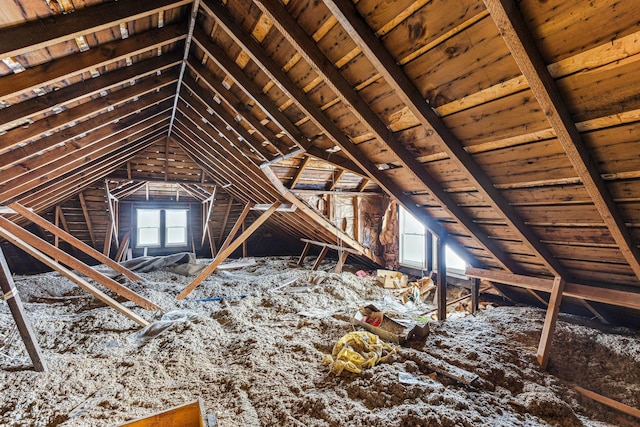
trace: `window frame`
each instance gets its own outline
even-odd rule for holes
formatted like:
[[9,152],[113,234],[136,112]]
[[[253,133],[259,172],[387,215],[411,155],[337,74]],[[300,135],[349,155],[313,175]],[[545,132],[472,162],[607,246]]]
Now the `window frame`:
[[[191,211],[190,207],[186,206],[175,207],[157,206],[134,206],[134,212],[133,216],[135,231],[135,237],[134,248],[139,249],[149,248],[150,249],[184,249],[189,248],[190,243]],[[184,229],[184,241],[177,243],[168,243],[168,230],[175,227],[167,227],[166,214],[167,211],[184,211],[186,214],[186,222],[184,227],[179,227]],[[159,211],[160,217],[160,223],[159,227],[141,227],[139,224],[139,211]],[[145,228],[155,228],[158,230],[159,244],[140,244],[140,230]]]

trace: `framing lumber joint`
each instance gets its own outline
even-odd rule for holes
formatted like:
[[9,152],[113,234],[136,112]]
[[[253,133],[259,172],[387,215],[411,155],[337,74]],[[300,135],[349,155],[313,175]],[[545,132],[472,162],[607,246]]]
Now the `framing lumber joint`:
[[281,203],[276,201],[271,207],[271,208],[266,211],[253,223],[235,240],[227,244],[224,250],[220,250],[214,260],[186,287],[176,297],[179,301],[187,297],[205,278],[215,271],[218,266],[227,258],[251,235],[277,210]]

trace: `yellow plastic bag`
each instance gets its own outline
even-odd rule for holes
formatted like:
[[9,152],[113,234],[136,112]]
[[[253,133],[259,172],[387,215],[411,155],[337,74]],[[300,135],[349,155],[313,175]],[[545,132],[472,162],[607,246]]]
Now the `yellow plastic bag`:
[[378,363],[387,361],[391,355],[396,352],[396,348],[388,343],[382,342],[377,335],[363,331],[356,331],[345,335],[337,341],[332,351],[332,355],[325,355],[323,361],[329,365],[331,372],[338,376],[345,370],[359,374],[364,369],[372,367]]

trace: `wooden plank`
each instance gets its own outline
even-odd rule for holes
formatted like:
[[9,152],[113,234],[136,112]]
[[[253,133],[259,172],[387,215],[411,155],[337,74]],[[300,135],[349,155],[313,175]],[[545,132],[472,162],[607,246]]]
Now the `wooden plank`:
[[148,310],[164,311],[163,309],[145,298],[85,264],[59,249],[25,230],[4,218],[0,216],[0,227],[28,245],[35,248],[60,262],[92,279],[121,296]]
[[338,256],[338,261],[336,266],[334,270],[335,273],[341,273],[344,265],[349,254],[349,252],[347,251],[339,251]]
[[297,265],[299,266],[303,266],[305,257],[306,257],[311,246],[311,244],[310,242],[306,242],[301,254],[298,260]]
[[44,264],[58,272],[101,301],[115,309],[130,319],[142,326],[147,326],[148,322],[138,315],[114,300],[74,273],[61,265],[38,250],[7,231],[0,226],[0,235],[14,245],[18,247]]
[[553,336],[565,285],[564,279],[560,277],[555,277],[553,284],[552,289],[544,324],[537,353],[537,359],[540,366],[543,371],[547,369]]
[[471,313],[473,314],[477,313],[479,305],[479,295],[480,283],[480,279],[474,277],[471,281]]
[[107,257],[95,249],[87,245],[83,242],[61,229],[55,227],[50,222],[16,202],[10,205],[14,210],[27,219],[66,241],[68,243],[100,262],[106,265],[116,271],[124,275],[131,280],[144,282],[144,279]]
[[[244,222],[244,221],[252,207],[254,203],[249,203],[245,205],[245,206],[239,216],[234,225],[227,236],[224,242],[218,251],[224,251],[229,245],[233,240],[233,239]],[[225,223],[228,216],[225,214]]]
[[446,318],[447,294],[446,296],[447,288],[446,255],[446,241],[438,237],[436,247],[437,278],[436,286],[437,300],[437,306],[438,320],[443,322]]
[[47,372],[48,368],[30,322],[27,316],[18,291],[16,287],[10,270],[8,266],[2,249],[0,247],[0,289],[2,292],[2,299],[7,302],[13,318],[34,368],[35,372]]
[[3,77],[3,84],[0,88],[0,98],[8,98],[30,89],[41,87],[59,80],[93,69],[149,51],[166,44],[175,43],[187,37],[182,25],[176,24],[134,35],[125,40],[121,40],[103,44],[99,49],[93,49],[74,55],[64,57],[48,63],[32,67],[21,73]]
[[350,3],[340,5],[334,0],[324,0],[325,4],[360,47],[366,56],[379,71],[387,82],[422,125],[435,131],[434,136],[448,155],[465,174],[477,189],[518,233],[533,253],[540,257],[547,267],[552,273],[566,277],[567,273],[563,267],[539,241],[535,235],[502,196],[482,169],[478,166],[459,140],[444,123],[440,117],[434,112],[429,104],[424,102],[424,97],[417,89],[392,56],[357,12],[354,5]]
[[180,300],[184,299],[191,292],[227,258],[238,247],[270,217],[276,210],[280,204],[280,202],[275,202],[270,209],[266,211],[254,222],[232,243],[223,251],[219,252],[213,262],[206,267],[193,281],[178,294],[176,298]]
[[616,242],[636,276],[640,280],[640,250],[634,242],[621,214],[605,184],[595,163],[575,124],[567,107],[533,39],[523,18],[514,2],[510,0],[483,0],[486,6],[497,25],[507,45],[540,105],[573,166]]
[[129,248],[130,244],[130,231],[127,231],[123,237],[120,243],[115,259],[116,262],[120,262],[123,261],[124,256]]
[[[565,296],[614,305],[640,310],[640,293],[635,292],[588,285],[573,282],[565,283],[564,294]],[[508,273],[496,270],[487,270],[470,267],[464,272],[468,277],[474,277],[518,287],[531,289],[544,292],[551,293],[553,286],[553,280],[549,278],[527,276]]]
[[349,253],[356,254],[356,255],[360,254],[358,250],[342,246],[319,241],[312,240],[304,238],[301,239],[301,241],[307,243],[315,245],[322,247],[327,247],[334,250],[341,252],[345,251]]
[[79,199],[82,209],[84,218],[90,237],[92,245],[95,248],[97,245],[92,223],[91,218],[89,214],[84,195],[82,191],[78,195]]
[[316,271],[318,269],[326,255],[329,249],[327,246],[322,246],[322,248],[312,268],[311,269],[312,271]]
[[640,419],[640,410],[612,399],[606,397],[589,390],[583,388],[578,386],[572,387],[581,394],[590,398],[591,399],[627,414]]
[[76,10],[71,14],[52,15],[47,17],[41,17],[37,20],[3,30],[3,36],[0,42],[0,56],[4,58],[19,55],[47,47],[80,36],[98,32],[117,25],[123,21],[134,21],[159,12],[189,4],[192,0],[140,0],[130,4],[100,4]]

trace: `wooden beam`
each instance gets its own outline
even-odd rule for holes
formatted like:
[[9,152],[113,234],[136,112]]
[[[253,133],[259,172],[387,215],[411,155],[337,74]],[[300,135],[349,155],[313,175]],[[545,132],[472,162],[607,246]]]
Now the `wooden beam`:
[[336,266],[334,270],[335,273],[341,273],[344,265],[349,254],[349,252],[347,251],[339,251],[338,254],[338,261]]
[[215,241],[215,237],[212,230],[213,226],[212,223],[208,223],[207,225],[209,240],[211,253],[211,257],[214,258],[217,256],[217,250]]
[[120,246],[115,257],[115,261],[118,262],[122,262],[124,257],[124,256],[129,248],[130,244],[130,231],[127,231],[123,237],[121,241]]
[[224,251],[220,251],[215,258],[212,263],[207,266],[184,290],[177,295],[177,299],[182,300],[190,293],[208,276],[238,247],[272,215],[280,204],[280,202],[275,202],[270,210],[266,211],[241,234],[237,239],[227,246]]
[[537,353],[537,359],[540,366],[543,371],[547,369],[552,340],[558,315],[565,283],[564,279],[560,277],[556,277],[554,281],[542,333]]
[[224,251],[229,245],[233,240],[233,239],[242,225],[253,205],[253,203],[246,204],[232,228],[226,238],[219,250]]
[[111,298],[77,275],[44,254],[37,249],[18,238],[0,226],[0,236],[21,249],[41,262],[51,268],[57,271],[64,276],[101,301],[115,309],[130,319],[142,326],[147,326],[148,322],[130,310]]
[[144,279],[107,257],[95,249],[87,245],[83,242],[63,230],[53,226],[51,223],[35,213],[29,210],[19,203],[15,202],[10,205],[14,210],[27,219],[37,225],[45,229],[64,240],[81,251],[125,276],[131,280],[144,282]]
[[[377,166],[361,153],[355,144],[315,105],[309,100],[304,92],[294,84],[286,73],[268,56],[257,42],[240,28],[230,15],[226,7],[210,0],[203,0],[202,6],[213,16],[220,25],[246,52],[284,93],[301,109],[317,127],[325,133],[333,143],[340,147],[343,152],[385,191],[398,199],[403,206],[413,214],[420,221],[432,230],[435,234],[444,236],[447,232],[439,222],[427,215],[424,210],[417,208],[416,204],[403,191],[397,183],[386,174],[378,170]],[[209,38],[206,33],[196,34],[196,39],[201,44],[214,51],[218,51],[221,56],[229,62],[233,63],[224,52],[213,43],[206,42]],[[460,254],[467,259],[472,258],[463,247],[453,242]],[[218,63],[222,60],[217,56],[214,60]],[[236,75],[230,74],[230,77],[236,79]],[[242,69],[237,72],[243,74]],[[228,68],[235,66],[231,64]]]
[[310,242],[306,242],[301,254],[298,260],[297,265],[299,266],[303,266],[305,257],[306,257],[308,253],[311,246],[311,244]]
[[169,127],[167,135],[167,145],[173,129],[178,100],[180,96],[180,91],[185,73],[186,66],[193,37],[193,33],[196,23],[200,0],[192,0],[188,30],[185,41],[185,44],[183,50],[183,59],[181,64],[177,87],[174,99],[174,102],[169,123]]
[[638,409],[622,403],[606,397],[592,391],[583,388],[578,386],[574,386],[574,389],[581,394],[590,398],[591,399],[615,409],[624,413],[640,419],[640,410]]
[[[217,189],[217,186],[214,186],[212,193],[209,198],[208,207],[206,210],[206,214],[203,218],[203,228],[201,246],[204,245],[205,239],[208,235],[209,239],[212,239],[212,236],[208,234],[210,229],[209,224],[215,203],[215,197]],[[212,256],[216,256],[213,253]]]
[[329,186],[328,190],[333,192],[336,188],[339,182],[342,178],[344,175],[346,171],[343,169],[339,169],[332,174],[332,180],[329,184]]
[[438,237],[436,246],[437,268],[437,280],[436,284],[438,321],[444,321],[446,318],[447,296],[447,282],[446,259],[446,241]]
[[311,156],[305,155],[298,169],[292,178],[290,183],[289,184],[288,188],[293,190],[295,186],[301,178],[305,168],[307,167],[311,160]]
[[82,84],[65,86],[47,94],[26,100],[3,109],[3,113],[0,117],[0,128],[13,128],[23,123],[26,118],[44,113],[57,107],[72,103],[86,97],[99,94],[103,91],[108,91],[129,82],[138,80],[160,72],[164,72],[178,63],[179,58],[175,52],[171,52],[135,63],[130,66],[118,69],[102,74],[99,79],[84,80]]
[[326,255],[329,249],[328,246],[322,246],[322,248],[311,270],[314,271],[318,269]]
[[8,266],[2,249],[0,247],[0,289],[2,292],[2,299],[7,302],[13,318],[34,368],[35,372],[47,372],[48,368],[43,356],[42,351],[38,343],[33,329],[24,309],[21,299]]
[[[640,310],[640,292],[628,290],[628,291],[569,282],[565,284],[564,292],[564,296],[608,304],[631,308],[636,310]],[[512,274],[494,270],[488,270],[469,267],[465,272],[466,276],[473,277],[523,288],[550,293],[553,287],[553,279]]]
[[342,246],[319,241],[312,240],[304,238],[299,239],[303,242],[323,247],[327,247],[334,250],[341,252],[346,252],[358,255],[360,254],[358,250]]
[[480,279],[474,278],[472,279],[471,280],[471,313],[473,314],[477,313],[479,305],[479,295],[480,283]]
[[100,4],[76,10],[72,13],[40,17],[36,20],[20,25],[3,29],[3,36],[0,40],[0,57],[8,57],[20,55],[36,50],[45,48],[80,36],[98,32],[116,26],[121,22],[126,21],[131,22],[153,14],[172,9],[191,3],[191,0],[139,0],[131,4],[123,3],[114,3]]
[[82,209],[84,218],[90,237],[92,245],[95,248],[97,245],[94,231],[90,215],[87,206],[83,192],[81,191],[78,195],[79,199]]
[[[516,233],[522,241],[540,260],[553,275],[567,277],[568,274],[565,269],[508,202],[494,186],[490,178],[467,151],[464,146],[425,100],[423,96],[379,39],[359,14],[352,2],[339,3],[334,0],[322,0],[350,36],[361,49],[364,54],[413,114],[426,129],[434,129],[434,139],[439,142],[445,152],[461,171],[465,172],[466,177],[491,206]],[[499,247],[494,250],[489,250],[499,262],[508,266],[507,270],[521,271],[516,262],[505,256],[500,257]],[[485,244],[485,233],[474,234],[479,241]],[[466,227],[473,227],[469,223]]]
[[226,228],[232,206],[234,201],[233,197],[229,196],[228,204],[227,205],[221,226],[220,231],[220,236],[219,240],[218,245],[222,245],[224,236],[224,232]]
[[3,84],[0,88],[0,99],[10,98],[28,90],[48,85],[53,83],[93,69],[100,68],[109,64],[156,49],[164,45],[178,42],[186,37],[184,26],[180,24],[175,24],[133,35],[126,39],[106,43],[95,49],[91,49],[85,52],[63,57],[47,63],[29,68],[22,73],[3,76]]
[[4,218],[0,216],[0,227],[7,231],[28,245],[37,249],[47,255],[92,279],[121,296],[148,310],[164,311],[162,308],[105,275],[76,259],[68,254]]
[[483,0],[513,57],[527,81],[540,106],[573,166],[578,176],[585,187],[616,243],[638,279],[640,279],[640,250],[634,241],[617,206],[600,173],[597,166],[573,120],[554,79],[548,69],[523,18],[516,5],[512,0]]

